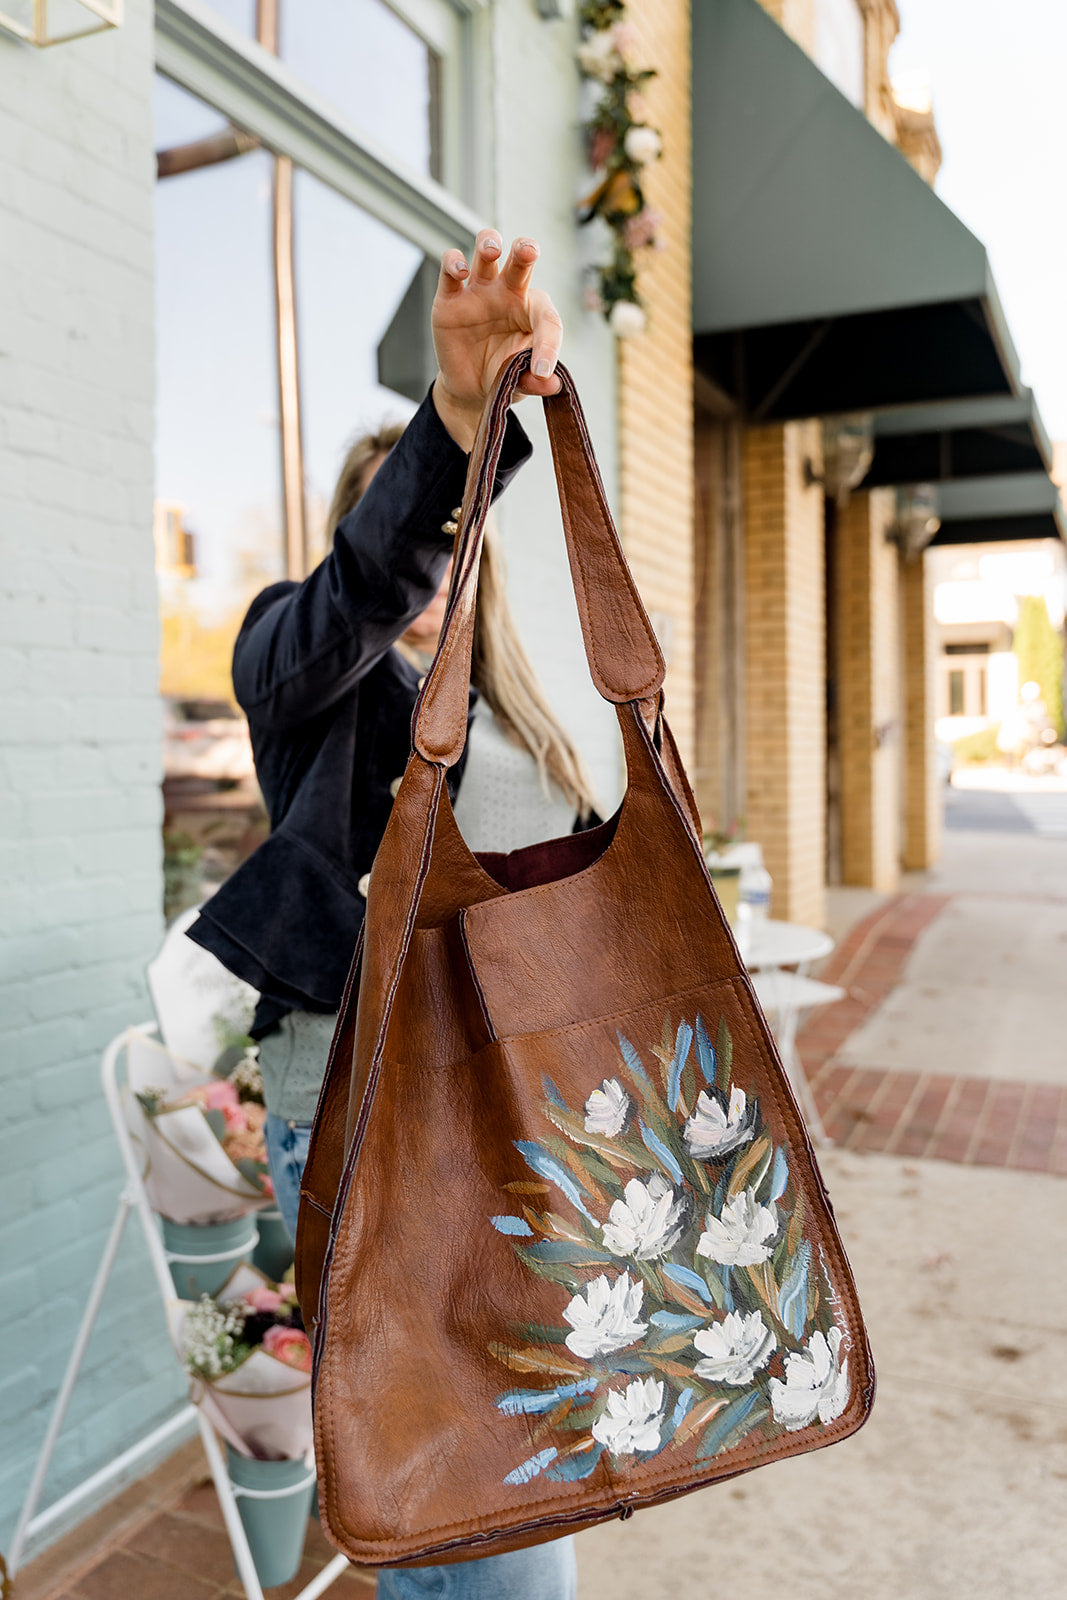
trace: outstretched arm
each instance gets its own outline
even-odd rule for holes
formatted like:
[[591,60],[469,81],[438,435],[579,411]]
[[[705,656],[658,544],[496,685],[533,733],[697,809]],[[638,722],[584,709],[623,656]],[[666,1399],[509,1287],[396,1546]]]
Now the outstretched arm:
[[[558,391],[560,381],[553,374],[562,335],[561,321],[546,295],[529,287],[538,248],[534,240],[518,240],[500,270],[501,237],[486,229],[479,236],[471,268],[458,251],[445,252],[431,321],[440,369],[431,394],[354,509],[339,525],[328,558],[300,585],[276,585],[253,602],[236,644],[233,671],[236,696],[250,718],[263,726],[294,727],[325,710],[367,673],[430,601],[442,577],[453,542],[441,529],[462,497],[467,461],[481,413],[501,368],[515,352],[533,344],[533,369],[521,381],[525,393],[545,395]],[[527,439],[512,416],[495,488],[498,493],[530,451]]]

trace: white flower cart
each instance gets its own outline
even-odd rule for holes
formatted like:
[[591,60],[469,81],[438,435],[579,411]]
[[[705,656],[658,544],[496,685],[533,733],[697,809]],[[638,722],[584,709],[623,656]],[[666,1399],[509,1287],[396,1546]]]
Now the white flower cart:
[[[138,1463],[158,1456],[166,1446],[198,1427],[247,1600],[265,1600],[238,1507],[238,1496],[267,1501],[294,1493],[291,1488],[275,1489],[238,1485],[231,1483],[218,1433],[204,1410],[187,1404],[116,1458],[45,1509],[38,1510],[46,1478],[129,1219],[137,1212],[165,1314],[176,1299],[170,1263],[179,1258],[165,1250],[157,1218],[148,1199],[124,1104],[128,1051],[159,1035],[156,1023],[150,1023],[126,1030],[105,1049],[101,1065],[102,1086],[126,1173],[113,1224],[95,1277],[14,1534],[7,1564],[9,1578],[15,1577],[29,1540],[64,1522],[78,1508],[104,1495],[109,1488],[127,1479]],[[302,1589],[295,1600],[315,1600],[350,1566],[347,1557],[339,1554]]]

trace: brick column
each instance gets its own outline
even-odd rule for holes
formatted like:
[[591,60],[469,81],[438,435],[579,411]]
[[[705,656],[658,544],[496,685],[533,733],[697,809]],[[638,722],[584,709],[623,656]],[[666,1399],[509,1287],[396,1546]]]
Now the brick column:
[[817,422],[748,430],[744,444],[745,570],[746,836],[760,843],[774,883],[773,914],[778,917],[821,927],[825,920],[825,789],[826,785],[824,524],[822,489],[806,486],[804,463],[820,466],[821,440]]
[[935,750],[937,635],[933,606],[933,584],[930,566],[923,555],[916,560],[900,563],[901,619],[903,638],[903,686],[904,702],[903,777],[904,781],[903,864],[906,870],[924,871],[936,863],[941,849],[942,805]]
[[898,560],[895,546],[885,538],[893,516],[893,498],[887,490],[855,495],[837,513],[837,680],[840,777],[841,881],[893,893],[899,887],[900,863],[901,758],[900,647]]
[[663,250],[641,252],[638,287],[650,315],[647,331],[619,346],[620,532],[633,572],[668,657],[667,714],[688,768],[695,760],[694,597],[693,519],[694,515],[692,334],[690,279],[691,202],[690,129],[690,15],[687,0],[631,0],[627,16],[639,35],[634,57],[657,71],[644,93],[650,123],[663,133],[663,156],[647,169],[645,191],[649,205],[662,215]]

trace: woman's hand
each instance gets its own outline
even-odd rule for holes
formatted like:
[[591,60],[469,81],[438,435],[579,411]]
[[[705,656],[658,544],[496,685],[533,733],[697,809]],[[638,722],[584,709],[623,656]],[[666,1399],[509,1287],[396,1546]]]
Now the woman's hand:
[[432,310],[432,329],[439,370],[433,389],[435,408],[452,437],[469,453],[482,411],[504,364],[521,349],[532,346],[531,369],[520,378],[520,392],[544,397],[558,392],[561,380],[553,374],[562,339],[562,321],[545,292],[530,289],[530,279],[540,248],[531,238],[516,239],[501,270],[502,239],[495,230],[484,230],[478,235],[471,267],[458,250],[447,251],[442,258],[440,278]]

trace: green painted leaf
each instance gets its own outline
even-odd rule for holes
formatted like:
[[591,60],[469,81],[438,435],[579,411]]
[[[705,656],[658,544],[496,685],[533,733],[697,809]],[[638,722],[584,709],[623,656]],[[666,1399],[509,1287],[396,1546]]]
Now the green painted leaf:
[[707,1459],[734,1445],[764,1417],[769,1414],[760,1391],[756,1389],[738,1398],[717,1415],[705,1433],[697,1449],[697,1459]]
[[719,1089],[728,1094],[731,1080],[733,1053],[733,1039],[724,1016],[720,1016],[715,1042],[717,1085]]

